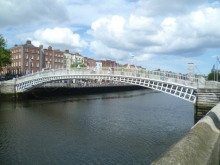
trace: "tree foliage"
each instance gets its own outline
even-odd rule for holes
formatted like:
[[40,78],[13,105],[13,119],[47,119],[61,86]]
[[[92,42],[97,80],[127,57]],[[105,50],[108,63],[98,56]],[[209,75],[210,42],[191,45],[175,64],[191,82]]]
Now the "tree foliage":
[[[216,80],[217,77],[216,76],[217,75],[216,72],[212,72],[208,74],[208,80],[214,80],[214,76]],[[218,72],[218,80],[220,80],[220,74]],[[215,77],[214,75],[215,74]]]
[[88,67],[83,63],[76,63],[78,64],[73,63],[71,66],[71,68],[76,67],[78,67],[79,64],[80,68],[83,67]]
[[9,64],[11,64],[11,54],[10,50],[7,50],[6,47],[6,41],[0,33],[0,70],[3,70],[1,69]]

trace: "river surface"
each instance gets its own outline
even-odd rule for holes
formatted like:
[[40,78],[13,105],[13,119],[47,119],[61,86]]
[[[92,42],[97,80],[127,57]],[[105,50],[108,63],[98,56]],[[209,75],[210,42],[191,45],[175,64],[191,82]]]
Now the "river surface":
[[148,89],[142,89],[133,91],[75,96],[61,97],[53,97],[35,100],[29,100],[16,102],[10,101],[0,101],[0,164],[3,165],[149,165],[170,147],[174,143],[178,141],[183,135],[187,133],[194,124],[194,110],[193,104],[170,95],[158,92]]

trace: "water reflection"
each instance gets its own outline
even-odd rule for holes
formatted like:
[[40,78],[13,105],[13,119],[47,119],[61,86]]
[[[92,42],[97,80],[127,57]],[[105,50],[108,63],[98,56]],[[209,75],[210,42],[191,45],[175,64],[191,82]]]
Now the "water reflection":
[[193,104],[168,95],[150,90],[143,90],[113,93],[88,95],[73,97],[63,97],[45,98],[42,100],[31,100],[20,102],[0,102],[0,164],[83,164],[149,164],[154,160],[191,128],[193,124]]

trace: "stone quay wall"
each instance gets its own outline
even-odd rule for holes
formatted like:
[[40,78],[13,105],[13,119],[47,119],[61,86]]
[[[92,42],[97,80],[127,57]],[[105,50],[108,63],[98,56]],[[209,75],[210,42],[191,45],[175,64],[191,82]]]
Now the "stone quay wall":
[[187,165],[185,164],[194,165],[215,165],[219,164],[219,156],[220,134],[220,104],[218,104],[210,110],[202,119],[197,122],[185,136],[167,150],[163,155],[153,162],[152,163],[151,165],[162,165],[166,164],[173,165]]
[[201,88],[197,89],[197,98],[195,103],[194,112],[194,117],[196,121],[197,121],[207,114],[207,112],[211,110],[214,106],[220,102],[220,88]]
[[13,93],[14,95],[15,91],[15,84],[12,82],[6,82],[2,81],[4,82],[0,82],[0,93],[8,94],[6,93],[10,94]]

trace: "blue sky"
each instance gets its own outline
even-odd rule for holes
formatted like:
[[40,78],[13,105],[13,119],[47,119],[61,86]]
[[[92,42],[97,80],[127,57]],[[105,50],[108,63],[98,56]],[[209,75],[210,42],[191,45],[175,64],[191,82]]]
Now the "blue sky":
[[187,73],[187,63],[195,63],[195,74],[208,74],[216,62],[216,56],[220,56],[220,0],[165,0],[108,0],[104,1],[92,0],[25,0],[20,1],[16,0],[1,1],[0,2],[1,9],[0,12],[0,32],[7,41],[7,48],[13,47],[16,44],[24,44],[29,38],[36,47],[41,44],[46,48],[51,45],[55,49],[69,49],[71,53],[79,52],[84,56],[92,58],[97,60],[102,59],[114,60],[122,64],[131,63],[131,55],[134,55],[134,65],[140,65],[146,69],[153,70],[158,69],[180,73]]

